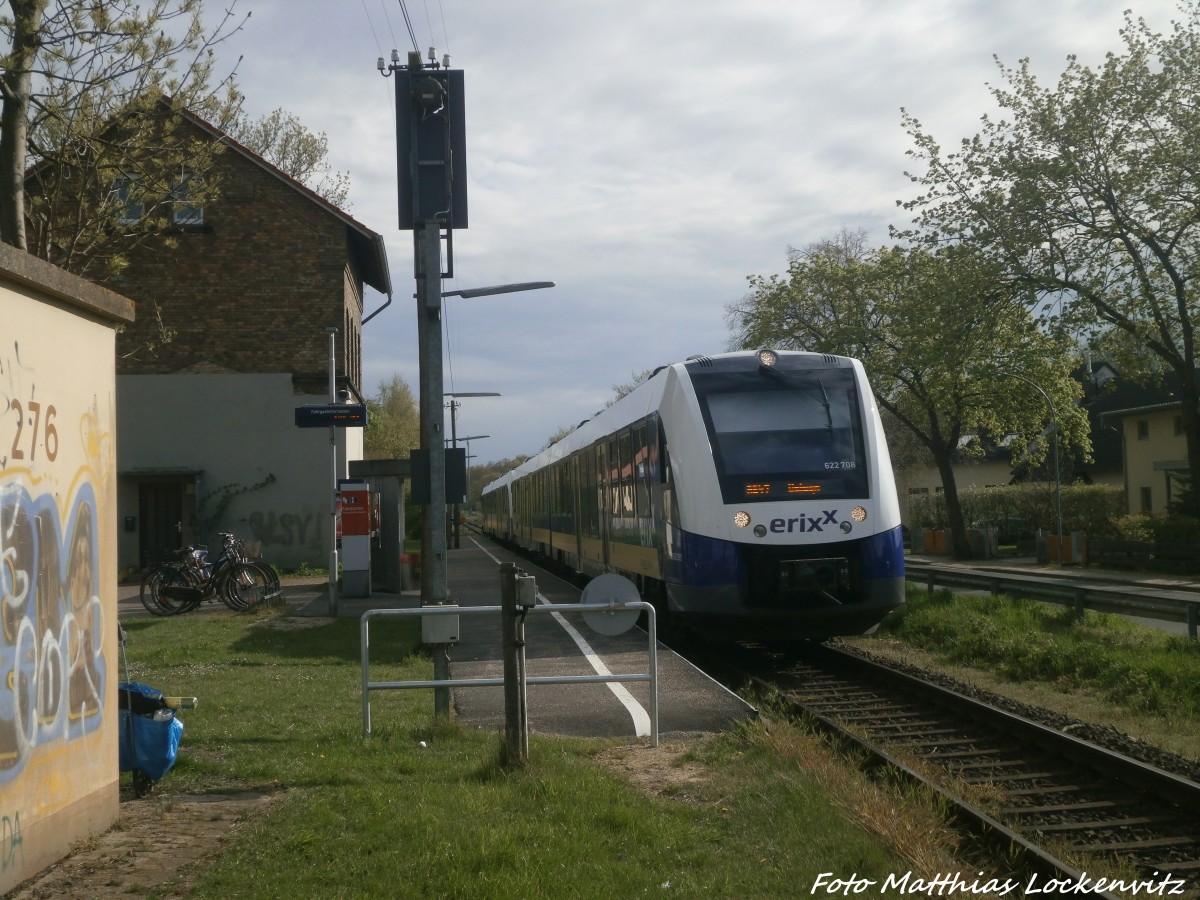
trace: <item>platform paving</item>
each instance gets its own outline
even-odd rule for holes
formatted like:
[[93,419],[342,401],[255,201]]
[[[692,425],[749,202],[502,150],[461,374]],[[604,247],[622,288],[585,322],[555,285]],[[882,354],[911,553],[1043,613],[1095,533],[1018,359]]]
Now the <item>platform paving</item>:
[[[649,735],[650,687],[644,682],[615,684],[575,684],[529,685],[527,706],[530,732],[575,736],[624,738]],[[604,636],[591,631],[581,615],[531,612],[525,622],[527,676],[544,676],[647,673],[649,664],[647,633],[636,627],[618,636]],[[720,732],[757,714],[755,709],[660,643],[657,648],[658,684],[658,728],[661,739],[672,735]],[[448,573],[450,599],[462,606],[500,606],[500,564],[509,562],[536,578],[540,604],[578,604],[579,589],[480,537],[463,538],[462,549],[450,551]],[[488,614],[461,618],[461,642],[450,651],[452,678],[502,677],[500,616]],[[453,692],[457,718],[476,727],[500,731],[504,729],[503,687],[461,688]]]
[[[638,683],[530,685],[526,696],[530,732],[571,736],[629,738],[650,735],[650,684]],[[533,612],[526,617],[526,669],[528,677],[570,675],[641,674],[649,672],[648,635],[637,627],[615,637],[593,633],[580,615]],[[661,740],[676,735],[720,732],[756,715],[755,709],[660,643],[657,648],[658,684],[658,732]],[[537,579],[540,604],[578,604],[580,590],[480,536],[463,536],[461,549],[449,551],[447,580],[450,601],[464,607],[500,606],[500,563],[511,563]],[[500,615],[496,613],[460,616],[460,642],[450,648],[450,676],[454,679],[503,677]],[[505,725],[503,686],[455,688],[452,695],[456,719],[468,726],[503,732]],[[327,580],[318,578],[283,579],[283,600],[292,616],[327,617],[331,613]],[[420,607],[419,590],[396,593],[376,592],[365,598],[337,597],[336,617],[359,619],[366,610]],[[120,586],[119,617],[147,616],[138,598],[138,585]],[[215,601],[201,606],[196,614],[226,607]]]

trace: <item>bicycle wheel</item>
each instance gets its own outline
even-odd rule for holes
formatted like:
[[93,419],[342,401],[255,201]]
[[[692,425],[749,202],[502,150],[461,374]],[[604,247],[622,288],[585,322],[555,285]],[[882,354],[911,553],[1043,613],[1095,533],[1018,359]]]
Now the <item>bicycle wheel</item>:
[[161,616],[173,615],[195,608],[198,604],[202,592],[192,584],[191,574],[181,566],[174,564],[164,564],[148,573],[141,583],[140,598],[144,607],[154,615]]
[[139,595],[141,602],[148,612],[156,616],[170,616],[179,610],[159,601],[159,588],[165,573],[164,569],[160,568],[149,571],[142,579]]
[[267,594],[265,599],[269,602],[280,596],[281,592],[281,588],[279,575],[273,567],[258,560],[248,560],[247,563],[256,567],[262,570],[267,580]]
[[238,563],[228,571],[220,590],[222,599],[231,609],[242,611],[253,608],[265,602],[272,594],[271,579],[264,567],[254,563]]

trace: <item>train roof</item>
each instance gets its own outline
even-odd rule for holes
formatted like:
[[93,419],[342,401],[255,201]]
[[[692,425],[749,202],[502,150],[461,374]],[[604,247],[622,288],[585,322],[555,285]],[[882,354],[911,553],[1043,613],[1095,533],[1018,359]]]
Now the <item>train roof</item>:
[[719,368],[726,362],[740,362],[749,357],[759,357],[763,353],[773,353],[780,358],[814,357],[823,360],[826,365],[853,365],[853,360],[847,357],[803,351],[781,351],[746,350],[707,355],[693,355],[684,360],[658,367],[649,378],[619,400],[584,421],[572,432],[484,487],[482,493],[486,494],[546,465],[567,457],[622,427],[643,418],[658,406],[670,372],[674,370],[681,371],[692,365]]

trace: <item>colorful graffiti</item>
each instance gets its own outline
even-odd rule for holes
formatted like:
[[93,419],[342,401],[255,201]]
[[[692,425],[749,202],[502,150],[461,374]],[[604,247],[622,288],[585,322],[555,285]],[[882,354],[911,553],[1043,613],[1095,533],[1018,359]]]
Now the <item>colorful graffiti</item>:
[[103,618],[99,593],[98,526],[97,505],[90,483],[77,487],[64,523],[54,494],[32,494],[22,479],[0,479],[0,784],[16,776],[36,748],[72,740],[99,727],[107,672],[101,641]]

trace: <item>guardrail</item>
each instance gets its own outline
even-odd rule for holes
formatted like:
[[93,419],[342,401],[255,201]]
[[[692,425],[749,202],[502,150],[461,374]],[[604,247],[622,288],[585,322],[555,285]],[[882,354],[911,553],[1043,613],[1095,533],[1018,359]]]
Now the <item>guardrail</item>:
[[[373,690],[434,689],[507,686],[506,678],[501,677],[392,681],[374,681],[370,680],[369,625],[373,619],[439,616],[501,615],[503,606],[460,607],[456,606],[429,606],[405,609],[376,609],[365,612],[360,619],[360,654],[363,735],[367,738],[371,733],[370,695]],[[526,684],[544,684],[648,682],[650,686],[650,722],[652,747],[659,747],[658,706],[657,644],[654,608],[649,602],[637,602],[598,604],[541,604],[527,608],[527,613],[601,614],[628,610],[645,611],[648,617],[648,673],[613,673],[598,675],[528,676],[520,674],[522,695]]]
[[986,590],[994,595],[1002,593],[1071,606],[1080,611],[1087,609],[1095,611],[1137,616],[1186,624],[1188,636],[1197,641],[1200,621],[1200,595],[1195,592],[1149,588],[1140,584],[1134,589],[1128,585],[1110,585],[1066,577],[1049,580],[1043,577],[937,565],[906,563],[906,579],[921,582],[931,591],[938,587]]

